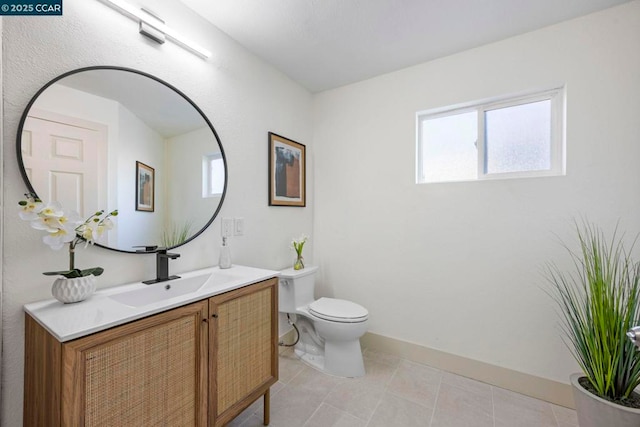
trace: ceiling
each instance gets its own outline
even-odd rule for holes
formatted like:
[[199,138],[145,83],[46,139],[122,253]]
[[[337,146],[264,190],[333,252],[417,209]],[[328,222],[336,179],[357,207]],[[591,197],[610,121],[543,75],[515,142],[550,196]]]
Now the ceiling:
[[100,97],[112,100],[124,106],[133,114],[152,129],[165,138],[169,138],[187,133],[207,126],[201,113],[194,108],[191,103],[186,100],[183,95],[161,82],[137,73],[124,70],[112,69],[96,69],[71,74],[57,81],[56,83]]
[[275,0],[180,0],[186,5],[208,20],[242,45],[311,91],[317,92],[352,83],[540,28],[623,3],[630,0]]

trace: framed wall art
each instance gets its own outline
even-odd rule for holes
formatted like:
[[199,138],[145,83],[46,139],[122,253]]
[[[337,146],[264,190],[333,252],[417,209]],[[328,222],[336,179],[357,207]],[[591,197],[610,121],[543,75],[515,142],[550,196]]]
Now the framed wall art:
[[269,132],[269,206],[293,206],[302,207],[306,206],[306,149],[305,145],[299,143],[271,132]]
[[135,209],[138,211],[154,212],[155,176],[155,169],[143,163],[136,161],[136,202]]

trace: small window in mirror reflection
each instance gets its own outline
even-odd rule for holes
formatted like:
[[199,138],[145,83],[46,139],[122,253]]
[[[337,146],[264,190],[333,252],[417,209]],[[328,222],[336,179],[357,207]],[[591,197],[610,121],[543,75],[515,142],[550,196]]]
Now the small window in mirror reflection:
[[214,153],[203,156],[203,189],[202,193],[204,198],[221,196],[224,189],[224,181],[225,177],[224,168],[224,164],[221,153]]

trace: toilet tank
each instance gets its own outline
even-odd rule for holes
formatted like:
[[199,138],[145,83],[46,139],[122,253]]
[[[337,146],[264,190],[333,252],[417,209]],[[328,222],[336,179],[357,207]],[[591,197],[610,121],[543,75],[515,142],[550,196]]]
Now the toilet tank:
[[318,266],[309,266],[299,270],[295,270],[292,268],[281,271],[279,277],[279,312],[294,313],[298,307],[306,306],[315,300],[314,296],[315,276]]

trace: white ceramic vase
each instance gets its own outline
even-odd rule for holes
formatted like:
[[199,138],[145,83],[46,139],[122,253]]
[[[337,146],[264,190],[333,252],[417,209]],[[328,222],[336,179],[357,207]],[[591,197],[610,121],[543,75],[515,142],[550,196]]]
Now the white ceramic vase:
[[54,282],[52,286],[52,295],[58,300],[66,304],[83,301],[95,292],[97,280],[93,274],[85,277],[72,278],[58,277]]
[[585,375],[581,373],[577,373],[570,376],[578,419],[580,427],[636,427],[640,426],[640,409],[630,408],[612,403],[593,394],[586,390],[579,384],[578,379]]

